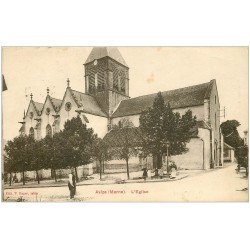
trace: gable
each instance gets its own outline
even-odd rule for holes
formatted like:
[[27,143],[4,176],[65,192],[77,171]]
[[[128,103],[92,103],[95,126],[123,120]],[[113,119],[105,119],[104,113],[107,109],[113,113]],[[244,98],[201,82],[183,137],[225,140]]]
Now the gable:
[[41,112],[41,115],[46,114],[47,114],[47,110],[48,108],[50,109],[50,113],[48,114],[55,114],[57,112],[51,100],[50,96],[47,96],[43,106],[43,108]]
[[70,92],[77,105],[79,109],[85,113],[86,113],[98,116],[107,117],[107,114],[102,111],[102,110],[95,99],[95,98],[90,95],[74,90],[73,91],[70,87]]
[[76,108],[78,107],[78,103],[77,103],[75,98],[74,97],[71,92],[71,88],[68,87],[65,92],[63,98],[60,108],[59,112],[60,111],[63,111],[61,110],[65,108],[65,104],[68,102],[69,102],[74,106],[72,107]]
[[43,105],[42,103],[35,102],[32,100],[31,99],[27,110],[27,111],[25,115],[25,120],[28,116],[29,118],[31,114],[29,113],[33,112],[33,117],[36,118],[36,117],[41,115],[41,112]]

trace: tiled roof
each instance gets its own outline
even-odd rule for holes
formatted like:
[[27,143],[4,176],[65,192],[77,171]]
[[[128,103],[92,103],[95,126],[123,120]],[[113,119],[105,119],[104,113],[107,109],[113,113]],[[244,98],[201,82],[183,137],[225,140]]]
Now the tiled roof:
[[75,90],[70,89],[73,96],[79,108],[85,112],[91,114],[100,116],[107,117],[107,114],[103,112],[95,99],[91,96]]
[[33,103],[35,107],[35,109],[38,115],[41,115],[41,112],[43,108],[43,104],[38,102],[33,101]]
[[108,56],[118,62],[128,67],[128,66],[125,61],[120,52],[116,47],[94,47],[92,50],[85,63],[86,64],[95,60],[95,59],[99,59]]
[[50,97],[50,99],[56,112],[58,112],[60,109],[62,102],[62,100]]
[[[211,92],[212,86],[215,82],[215,80],[210,81],[210,82],[192,86],[187,87],[168,91],[162,92],[162,95],[166,103],[169,102],[172,109],[180,108],[196,106],[204,104],[204,100],[209,97]],[[140,114],[142,111],[147,109],[152,106],[157,93],[152,94],[133,98],[121,101],[120,105],[118,107],[113,114],[112,117],[121,117],[131,115]]]
[[120,147],[124,145],[125,143],[129,143],[127,144],[132,147],[136,146],[140,146],[140,145],[142,141],[142,137],[140,128],[136,127],[132,127],[134,128],[127,128],[113,129],[108,132],[104,137],[103,140],[111,147]]

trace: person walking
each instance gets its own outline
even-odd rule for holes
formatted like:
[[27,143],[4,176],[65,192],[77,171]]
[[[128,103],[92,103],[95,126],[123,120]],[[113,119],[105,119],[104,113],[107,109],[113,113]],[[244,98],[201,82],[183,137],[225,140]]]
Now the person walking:
[[76,185],[75,176],[71,173],[69,174],[68,185],[70,193],[70,199],[73,199],[75,195],[76,191]]

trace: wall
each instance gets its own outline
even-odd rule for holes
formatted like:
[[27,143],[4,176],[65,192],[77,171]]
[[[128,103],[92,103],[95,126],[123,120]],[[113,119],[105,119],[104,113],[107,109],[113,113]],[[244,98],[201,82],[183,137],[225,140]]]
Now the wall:
[[187,145],[187,146],[189,150],[188,152],[180,155],[172,156],[171,155],[171,160],[173,160],[176,164],[178,168],[185,169],[203,169],[203,142],[201,139],[197,138],[194,138],[190,140],[190,141]]
[[182,115],[184,115],[186,111],[191,110],[194,117],[195,115],[198,121],[199,120],[204,120],[204,106],[202,105],[198,106],[196,106],[184,108],[173,109],[174,112],[178,112]]
[[113,118],[111,121],[112,126],[114,125],[118,125],[119,121],[125,118],[126,119],[130,120],[134,125],[135,127],[139,127],[139,119],[140,115],[130,115],[132,116],[128,116]]
[[[168,159],[175,162],[179,170],[180,169],[210,169],[210,155],[209,130],[205,129],[199,129],[199,134],[200,138],[192,138],[188,144],[187,143],[188,152],[179,155],[172,156]],[[135,171],[137,170],[141,170],[144,165],[149,169],[153,169],[153,160],[151,156],[149,156],[145,159],[139,159],[139,157],[132,157],[129,160],[129,165],[130,169]],[[109,171],[113,170],[114,172],[121,169],[126,170],[126,164],[124,160],[112,160],[106,163],[106,167]],[[163,167],[166,168],[167,163],[165,158],[163,161]]]
[[[53,115],[57,114],[56,113],[49,99],[50,98],[46,98],[46,100],[44,106],[43,111],[40,118],[41,118],[41,138],[44,138],[46,135],[46,128],[48,124],[51,126],[51,127],[53,131],[53,126],[54,119]],[[46,109],[49,108],[50,108],[50,113],[48,116],[46,113]]]
[[108,130],[108,119],[105,117],[96,116],[89,114],[84,114],[87,118],[89,121],[89,123],[87,123],[87,127],[89,128],[93,128],[94,132],[97,133],[98,136],[102,138],[105,136]]
[[[77,171],[79,179],[80,179],[85,176],[90,175],[91,175],[96,172],[96,165],[95,163],[91,163],[86,165],[77,167]],[[57,178],[58,180],[68,178],[68,175],[71,171],[71,169],[57,169],[56,172]],[[43,170],[39,170],[39,176],[41,181],[47,179],[51,179],[51,170],[49,169],[41,169]],[[26,181],[31,180],[36,180],[37,176],[35,171],[26,171],[25,174]],[[22,180],[22,173],[18,172],[16,175],[18,182],[21,182]],[[12,178],[14,175],[15,174],[12,174]],[[87,170],[90,169],[90,171]]]
[[199,128],[198,131],[198,136],[203,140],[204,150],[204,169],[209,169],[210,167],[210,159],[211,151],[210,146],[211,148],[210,139],[210,130],[206,129]]
[[[212,155],[213,153],[213,161],[216,167],[217,165],[218,167],[220,160],[220,149],[219,151],[220,145],[220,106],[217,88],[215,80],[213,80],[213,84],[210,97],[208,101],[209,105],[209,122],[213,132],[212,146],[213,148]],[[216,148],[216,144],[217,146],[217,151]],[[214,152],[215,149],[215,154]],[[216,156],[217,154],[217,158]]]
[[[30,128],[33,127],[35,131],[35,139],[36,137],[36,132],[35,127],[37,123],[38,122],[34,119],[38,118],[37,114],[34,107],[33,102],[30,102],[26,115],[24,120],[25,124],[25,134],[28,135],[29,135]],[[32,120],[30,117],[30,112],[34,112],[32,113],[34,114]]]
[[[186,114],[184,113],[190,109],[191,110],[192,110],[193,115],[196,115],[198,121],[199,120],[203,120],[204,118],[204,109],[203,105],[199,106],[196,106],[188,108],[184,108],[176,109],[172,110],[175,112],[179,112],[181,115]],[[112,125],[117,125],[120,120],[124,118],[128,119],[133,123],[135,127],[139,127],[139,122],[140,114],[135,115],[128,116],[113,118],[111,121]]]
[[[65,122],[68,120],[71,120],[72,118],[77,116],[77,113],[74,111],[79,108],[78,107],[76,103],[72,97],[70,92],[68,88],[67,87],[66,91],[62,104],[59,114],[60,114],[60,130],[63,130]],[[71,110],[69,111],[68,112],[65,108],[65,104],[68,102],[72,103],[71,104]]]

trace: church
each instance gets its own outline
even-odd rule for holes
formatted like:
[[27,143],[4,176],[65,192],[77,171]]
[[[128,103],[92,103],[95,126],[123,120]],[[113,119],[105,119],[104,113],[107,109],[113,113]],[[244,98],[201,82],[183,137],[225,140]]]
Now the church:
[[[111,143],[117,136],[111,127],[115,125],[120,125],[122,120],[126,119],[133,123],[135,130],[139,125],[139,118],[142,111],[152,106],[156,93],[148,95],[130,98],[129,93],[129,68],[118,49],[114,47],[94,47],[84,63],[85,79],[85,93],[71,88],[69,78],[65,84],[66,89],[62,99],[56,99],[50,95],[50,90],[47,88],[47,96],[43,104],[36,101],[31,93],[30,101],[21,123],[20,134],[32,135],[35,139],[39,140],[47,135],[51,136],[64,128],[65,121],[79,115],[87,127],[92,127],[94,131],[98,136],[107,140]],[[190,109],[197,118],[197,124],[195,128],[194,134],[187,146],[189,150],[184,154],[170,157],[178,167],[184,169],[209,169],[223,164],[223,138],[220,129],[220,106],[216,80],[213,79],[205,83],[200,84],[178,89],[163,91],[162,95],[165,101],[169,102],[174,111],[183,114]],[[144,161],[138,157],[135,157],[129,161],[131,166],[140,166],[146,164],[151,166],[152,161]],[[124,164],[122,161],[113,160],[108,163],[109,166],[118,166]]]

